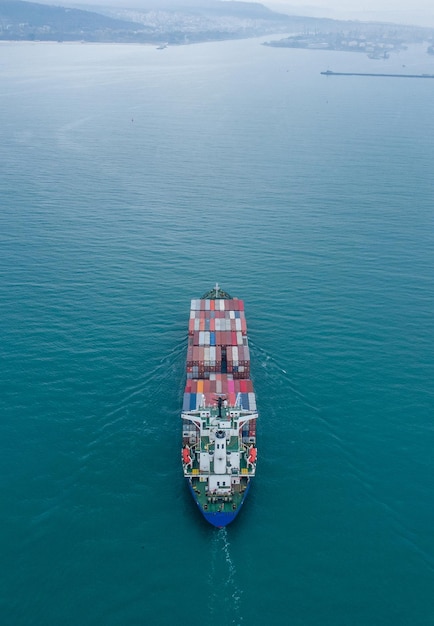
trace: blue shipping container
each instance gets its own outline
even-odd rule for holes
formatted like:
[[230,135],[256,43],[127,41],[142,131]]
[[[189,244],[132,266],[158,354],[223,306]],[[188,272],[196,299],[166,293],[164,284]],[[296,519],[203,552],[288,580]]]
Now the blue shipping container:
[[194,393],[190,394],[190,410],[196,410],[196,395],[198,394],[192,394]]
[[184,411],[188,411],[190,408],[190,393],[184,393],[183,405],[182,410]]
[[241,393],[241,401],[242,407],[246,410],[250,409],[249,408],[249,400],[248,393]]

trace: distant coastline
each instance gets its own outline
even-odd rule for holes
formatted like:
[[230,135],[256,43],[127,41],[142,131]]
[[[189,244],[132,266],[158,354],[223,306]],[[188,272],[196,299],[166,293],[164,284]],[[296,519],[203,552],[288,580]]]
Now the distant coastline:
[[97,12],[93,6],[76,9],[19,0],[3,0],[0,4],[0,41],[115,43],[149,44],[159,46],[166,44],[179,45],[253,38],[257,37],[287,35],[283,39],[264,42],[268,46],[275,47],[362,52],[373,58],[388,58],[389,54],[405,49],[409,44],[424,43],[428,46],[427,53],[434,54],[434,28],[375,22],[345,21],[326,18],[283,14],[272,10],[259,3],[245,2],[224,2],[220,0],[201,0],[200,6],[191,6],[188,0],[173,7],[169,0],[162,0],[157,12],[146,8],[128,9],[116,7],[103,7]]
[[279,48],[303,49],[358,53],[363,53],[372,59],[388,59],[391,54],[403,51],[411,44],[428,44],[426,52],[434,55],[434,31],[430,29],[422,29],[415,27],[399,26],[387,24],[367,24],[362,24],[356,29],[343,24],[341,26],[342,30],[333,30],[290,35],[283,39],[267,42],[263,45]]

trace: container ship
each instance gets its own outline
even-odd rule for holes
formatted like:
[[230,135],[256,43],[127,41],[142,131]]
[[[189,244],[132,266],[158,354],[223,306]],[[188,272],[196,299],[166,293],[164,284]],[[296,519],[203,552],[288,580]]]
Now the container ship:
[[192,299],[189,323],[185,386],[182,413],[182,451],[181,455],[183,472],[198,508],[209,523],[220,528],[232,522],[238,514],[250,488],[251,479],[255,476],[257,459],[256,436],[256,424],[258,416],[255,395],[250,375],[250,357],[243,301],[232,297],[217,286],[199,299]]

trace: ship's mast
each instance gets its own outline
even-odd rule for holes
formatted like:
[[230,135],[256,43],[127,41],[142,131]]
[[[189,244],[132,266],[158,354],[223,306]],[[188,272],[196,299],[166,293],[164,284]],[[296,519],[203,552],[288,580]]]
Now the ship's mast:
[[200,298],[202,299],[232,299],[230,295],[222,290],[218,282],[216,282],[215,287],[214,287],[209,291]]

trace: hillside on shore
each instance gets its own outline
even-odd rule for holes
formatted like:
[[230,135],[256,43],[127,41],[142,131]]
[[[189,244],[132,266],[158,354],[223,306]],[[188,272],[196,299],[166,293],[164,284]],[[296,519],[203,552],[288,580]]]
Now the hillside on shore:
[[[293,16],[275,12],[258,3],[214,0],[185,0],[186,4],[173,6],[169,0],[145,0],[144,8],[89,7],[81,8],[56,6],[18,0],[0,0],[0,40],[116,42],[129,43],[158,43],[181,44],[282,34],[324,34],[339,33],[356,37],[372,36],[393,37],[402,44],[420,41],[434,42],[434,29],[412,26],[344,21],[321,18]],[[292,41],[283,40],[278,46],[294,45]]]

